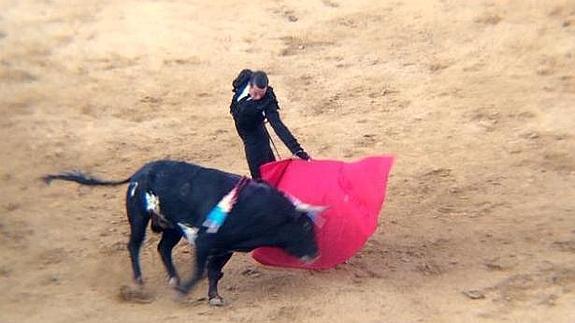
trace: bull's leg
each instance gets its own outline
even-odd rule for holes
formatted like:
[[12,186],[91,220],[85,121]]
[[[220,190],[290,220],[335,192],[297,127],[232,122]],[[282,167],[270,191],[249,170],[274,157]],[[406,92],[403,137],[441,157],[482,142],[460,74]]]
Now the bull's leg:
[[127,213],[130,224],[131,232],[128,247],[130,254],[133,272],[133,278],[136,284],[142,285],[143,281],[142,276],[139,259],[139,252],[142,244],[145,238],[146,227],[151,216],[146,212],[141,210],[139,207],[136,199],[129,196],[127,199]]
[[146,214],[137,214],[134,219],[130,219],[130,240],[128,243],[128,249],[130,252],[130,258],[132,261],[132,270],[134,274],[134,281],[140,285],[144,283],[144,281],[142,278],[142,272],[140,268],[140,248],[146,236],[146,227],[150,218],[150,216]]
[[161,257],[169,277],[169,284],[172,286],[177,286],[179,283],[179,277],[176,270],[172,260],[172,250],[175,245],[179,242],[182,236],[180,232],[174,229],[166,229],[163,233],[162,237],[158,245],[158,251]]
[[232,256],[231,252],[221,254],[212,256],[209,261],[207,266],[208,270],[209,288],[208,292],[209,304],[213,306],[220,306],[224,305],[223,299],[218,293],[218,284],[219,280],[223,277],[222,269]]
[[205,235],[200,234],[196,240],[196,254],[195,269],[193,274],[191,278],[176,287],[179,292],[185,295],[202,279],[204,274],[207,261],[211,250],[208,240]]

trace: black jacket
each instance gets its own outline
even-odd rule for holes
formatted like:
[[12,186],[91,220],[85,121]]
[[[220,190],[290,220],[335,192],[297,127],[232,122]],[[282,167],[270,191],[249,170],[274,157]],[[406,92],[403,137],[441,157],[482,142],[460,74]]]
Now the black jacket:
[[246,146],[263,145],[269,146],[269,135],[265,129],[264,122],[267,119],[278,136],[293,154],[303,149],[298,142],[281,120],[278,112],[279,106],[272,87],[268,87],[265,96],[261,99],[257,101],[248,100],[248,97],[244,97],[238,103],[237,99],[249,81],[252,72],[249,70],[243,70],[233,82],[233,95],[230,107],[230,111],[233,116],[237,131]]

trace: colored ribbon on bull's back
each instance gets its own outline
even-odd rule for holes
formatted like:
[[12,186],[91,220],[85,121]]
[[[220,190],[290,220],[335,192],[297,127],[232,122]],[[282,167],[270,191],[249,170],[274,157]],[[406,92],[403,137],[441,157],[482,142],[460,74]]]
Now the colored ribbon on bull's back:
[[250,180],[246,177],[242,177],[229,193],[226,194],[210,212],[206,217],[206,219],[202,225],[207,228],[206,231],[208,233],[217,233],[219,229],[223,224],[234,206],[240,193],[244,186],[248,184]]
[[350,162],[319,160],[306,161],[298,160],[285,160],[266,164],[261,167],[262,178],[270,184],[308,204],[329,207],[322,214],[325,223],[320,227],[316,227],[316,234],[320,255],[316,261],[310,264],[304,264],[298,259],[289,255],[279,248],[258,248],[251,254],[255,260],[265,265],[281,267],[317,269],[328,269],[344,262],[350,258],[362,248],[367,240],[377,228],[378,218],[385,199],[388,176],[394,161],[393,156],[377,156],[366,158],[356,162]]

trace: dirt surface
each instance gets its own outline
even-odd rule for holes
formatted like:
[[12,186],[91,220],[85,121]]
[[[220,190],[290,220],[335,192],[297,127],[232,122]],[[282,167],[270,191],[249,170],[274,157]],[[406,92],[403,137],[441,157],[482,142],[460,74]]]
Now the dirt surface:
[[[1,0],[0,5],[0,168],[0,322],[321,322],[575,322],[575,1],[364,1],[319,0],[307,1],[49,1]],[[86,188],[69,182],[46,186],[37,179],[45,173],[78,168],[106,178],[125,178],[147,161],[162,158],[185,160],[247,175],[242,147],[228,112],[232,80],[243,67],[267,70],[280,102],[283,119],[313,157],[346,160],[387,153],[398,156],[378,230],[361,252],[347,264],[322,272],[269,269],[256,265],[247,254],[233,256],[220,286],[228,306],[217,308],[207,306],[205,282],[184,302],[175,302],[155,247],[158,237],[150,233],[142,255],[146,289],[137,293],[129,288],[131,271],[126,246],[128,230],[123,203],[125,188]],[[183,242],[176,249],[177,267],[188,275],[193,254]],[[286,148],[280,145],[281,156],[288,156]]]

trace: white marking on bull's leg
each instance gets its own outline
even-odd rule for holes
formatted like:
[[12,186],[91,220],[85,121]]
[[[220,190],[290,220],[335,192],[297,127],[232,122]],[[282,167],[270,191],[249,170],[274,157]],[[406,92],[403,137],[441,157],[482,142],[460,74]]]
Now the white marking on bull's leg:
[[130,197],[133,197],[135,193],[136,189],[138,185],[138,182],[134,182],[130,184]]
[[183,232],[185,237],[192,246],[194,246],[195,245],[195,241],[197,237],[198,228],[189,226],[178,222],[178,226],[182,229]]
[[178,285],[179,283],[178,278],[174,277],[171,277],[168,282],[168,285],[172,287],[174,287]]
[[160,211],[160,202],[158,197],[152,193],[148,192],[146,192],[146,210],[149,212],[153,212],[157,214],[161,214]]

